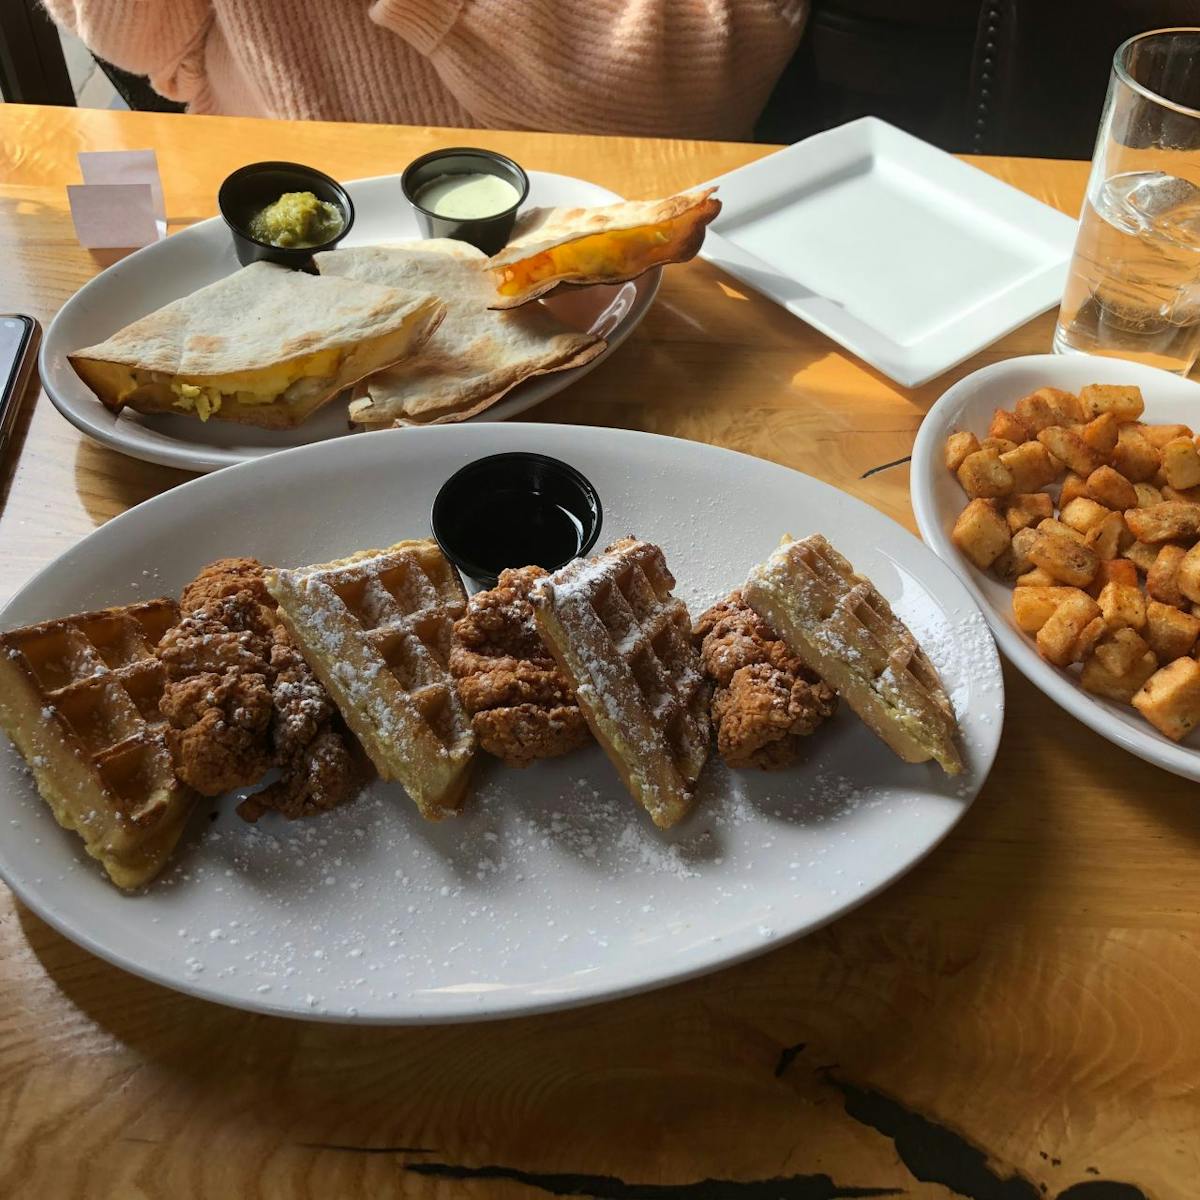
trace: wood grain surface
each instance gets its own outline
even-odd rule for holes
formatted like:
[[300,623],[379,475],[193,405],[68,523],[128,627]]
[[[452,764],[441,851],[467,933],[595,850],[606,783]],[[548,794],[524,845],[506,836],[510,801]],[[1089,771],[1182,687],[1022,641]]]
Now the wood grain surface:
[[[393,1030],[344,1028],[246,1015],[175,994],[122,973],[66,941],[0,890],[0,1198],[39,1200],[155,1198],[532,1197],[549,1195],[710,1200],[803,1200],[884,1195],[981,1200],[1183,1200],[1200,1194],[1200,799],[1197,788],[1116,751],[1007,669],[1008,713],[998,763],[980,798],[950,838],[898,885],[825,930],[738,967],[655,993],[589,1009],[487,1025]],[[531,419],[637,428],[729,446],[809,472],[863,498],[912,528],[906,458],[923,413],[950,383],[989,361],[1049,349],[1053,315],[1042,316],[925,388],[902,390],[743,285],[699,261],[668,270],[657,304],[625,346],[585,380],[530,414]],[[0,310],[30,312],[43,322],[105,262],[76,244],[65,200],[78,149],[156,148],[173,229],[214,213],[216,184],[236,165],[264,157],[297,158],[344,178],[395,172],[423,150],[464,141],[505,149],[533,168],[583,176],[634,198],[666,194],[757,158],[769,147],[129,114],[0,105]],[[121,457],[78,436],[38,394],[5,469],[0,529],[0,601],[97,524],[187,477]],[[1075,215],[1086,176],[1084,164],[976,158],[975,165]]]

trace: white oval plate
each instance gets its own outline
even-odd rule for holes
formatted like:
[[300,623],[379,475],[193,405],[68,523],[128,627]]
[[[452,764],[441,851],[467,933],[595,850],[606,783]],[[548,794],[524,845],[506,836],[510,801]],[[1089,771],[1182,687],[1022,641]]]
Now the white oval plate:
[[1047,354],[1014,358],[984,367],[956,383],[933,405],[920,427],[914,447],[911,474],[911,495],[918,526],[926,543],[959,574],[984,613],[1003,652],[1031,682],[1084,724],[1123,749],[1183,777],[1200,781],[1200,730],[1180,745],[1162,736],[1132,708],[1091,695],[1080,688],[1076,675],[1047,663],[1038,654],[1034,640],[1016,626],[1012,617],[1011,587],[977,569],[955,547],[950,536],[954,522],[968,501],[957,480],[944,466],[943,449],[946,437],[959,428],[984,436],[995,407],[1011,408],[1015,401],[1039,387],[1052,386],[1074,392],[1093,382],[1141,386],[1146,405],[1147,422],[1197,424],[1200,419],[1200,385],[1159,369],[1114,358]]
[[6,628],[92,607],[177,591],[202,564],[220,555],[249,554],[277,563],[304,564],[426,533],[433,494],[450,472],[479,456],[517,448],[545,452],[575,464],[598,486],[606,511],[602,543],[632,531],[660,542],[693,614],[737,584],[783,533],[822,530],[871,577],[923,641],[946,681],[963,726],[967,773],[951,781],[935,765],[904,765],[847,711],[812,739],[806,764],[780,773],[734,772],[710,762],[695,813],[669,835],[655,831],[597,747],[517,772],[486,760],[461,818],[425,824],[398,785],[376,783],[350,807],[308,821],[241,823],[230,800],[202,803],[171,867],[141,896],[120,895],[52,819],[14,750],[0,750],[0,872],[21,899],[66,936],[121,967],[194,995],[262,1012],[345,1021],[409,1023],[467,1020],[554,1009],[647,989],[746,958],[819,926],[879,891],[925,855],[963,815],[991,767],[1001,729],[1004,699],[996,649],[977,608],[950,570],[916,539],[865,504],[787,468],[705,445],[626,431],[556,426],[490,425],[384,431],[355,444],[338,441],[288,452],[183,485],[107,523],[41,573],[0,616]]
[[[344,401],[336,398],[293,430],[263,430],[230,422],[197,420],[166,414],[111,413],[81,381],[66,358],[71,351],[100,342],[132,321],[239,269],[229,231],[218,216],[191,226],[118,262],[81,288],[58,312],[44,338],[39,361],[42,382],[59,413],[88,436],[134,458],[193,471],[208,471],[265,456],[283,449],[351,435]],[[633,281],[619,285],[573,289],[543,302],[567,325],[606,337],[606,351],[580,367],[529,379],[472,421],[501,421],[535,406],[596,367],[631,334],[651,305],[662,277],[659,267]],[[415,239],[421,235],[397,174],[347,182],[356,212],[355,224],[343,244],[349,246]],[[531,171],[529,205],[602,205],[622,198],[597,184],[558,174]]]

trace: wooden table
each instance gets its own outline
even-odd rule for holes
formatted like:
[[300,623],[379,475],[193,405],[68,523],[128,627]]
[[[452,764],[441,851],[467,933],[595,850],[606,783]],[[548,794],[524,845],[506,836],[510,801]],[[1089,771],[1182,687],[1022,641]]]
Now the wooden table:
[[[65,941],[5,893],[0,900],[0,1196],[11,1198],[255,1197],[532,1196],[792,1200],[881,1195],[1009,1200],[1159,1200],[1200,1195],[1200,792],[1193,786],[1118,752],[1007,670],[1008,721],[991,781],[950,839],[894,888],[823,931],[740,966],[656,993],[577,1011],[472,1027],[357,1029],[255,1017],[187,998],[124,974]],[[1053,315],[1043,316],[923,389],[900,389],[768,301],[700,261],[668,270],[657,304],[627,344],[597,371],[532,414],[537,420],[626,426],[721,444],[807,471],[861,497],[912,528],[906,459],[922,415],[948,384],[992,360],[1049,349]],[[529,167],[581,175],[634,198],[666,194],[767,154],[765,146],[254,121],[0,106],[0,307],[48,319],[101,264],[74,241],[63,185],[77,180],[78,149],[156,148],[173,228],[213,214],[218,181],[246,160],[293,156],[344,178],[392,172],[426,149],[469,141],[511,151]],[[83,440],[41,395],[22,429],[0,520],[0,599],[6,599],[46,562],[114,514],[185,479],[184,473],[145,465]],[[979,158],[976,165],[1075,215],[1085,180],[1084,164]]]

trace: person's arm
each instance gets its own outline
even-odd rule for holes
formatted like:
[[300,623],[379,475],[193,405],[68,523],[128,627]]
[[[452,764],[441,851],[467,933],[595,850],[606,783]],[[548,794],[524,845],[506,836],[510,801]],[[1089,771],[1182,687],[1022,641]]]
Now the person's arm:
[[53,20],[80,38],[97,56],[135,74],[148,76],[154,89],[170,99],[191,100],[200,74],[203,41],[213,15],[211,0],[42,0]]
[[373,21],[398,34],[431,61],[443,82],[478,121],[492,127],[565,129],[587,132],[706,137],[745,137],[800,40],[809,0],[375,0],[369,11]]

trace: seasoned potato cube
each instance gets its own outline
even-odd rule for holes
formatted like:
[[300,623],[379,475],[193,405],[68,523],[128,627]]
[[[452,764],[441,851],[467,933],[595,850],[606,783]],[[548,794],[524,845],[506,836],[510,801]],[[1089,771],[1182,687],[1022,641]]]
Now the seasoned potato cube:
[[988,436],[992,438],[1003,438],[1019,444],[1030,439],[1030,432],[1023,423],[1012,412],[998,407],[994,412],[988,430]]
[[1077,589],[1059,585],[1046,587],[1022,587],[1014,590],[1012,600],[1014,619],[1020,629],[1028,633],[1037,633],[1065,599],[1076,593]]
[[1063,600],[1037,632],[1036,640],[1039,653],[1055,665],[1063,667],[1082,660],[1104,633],[1104,622],[1097,602],[1084,592],[1077,590]]
[[1137,569],[1143,573],[1148,573],[1153,567],[1158,555],[1159,547],[1135,540],[1122,551],[1123,556],[1134,563]]
[[1063,480],[1061,487],[1058,501],[1060,508],[1065,508],[1076,498],[1087,496],[1087,484],[1085,479],[1074,471],[1068,471]]
[[1180,592],[1185,599],[1193,604],[1200,603],[1200,541],[1186,551],[1179,563],[1176,578],[1176,582]]
[[985,571],[1009,546],[1012,540],[1007,524],[994,501],[978,498],[970,502],[960,514],[952,531],[952,542],[977,566]]
[[1015,533],[1022,529],[1034,526],[1041,520],[1053,518],[1053,502],[1046,492],[1017,493],[1008,498],[1005,507],[1005,516],[1011,532]]
[[1156,671],[1133,697],[1132,703],[1148,721],[1167,737],[1177,741],[1188,735],[1200,720],[1200,663],[1191,658],[1180,657]]
[[1163,500],[1178,501],[1193,503],[1200,503],[1200,487],[1195,487],[1184,489],[1177,489],[1168,484],[1164,484],[1161,488],[1160,494]]
[[1138,506],[1136,487],[1109,465],[1100,466],[1088,476],[1086,483],[1086,492],[1091,499],[1112,509],[1123,511]]
[[1039,441],[1056,458],[1070,469],[1085,478],[1094,470],[1105,462],[1108,457],[1089,446],[1074,429],[1061,426],[1050,426],[1040,431],[1037,436]]
[[1118,429],[1118,441],[1111,457],[1111,465],[1134,484],[1152,479],[1159,468],[1160,462],[1159,452],[1141,433],[1137,426],[1128,423]]
[[1014,407],[1017,419],[1034,435],[1049,426],[1074,424],[1084,420],[1083,406],[1073,394],[1050,387],[1044,387],[1019,400]]
[[1186,502],[1174,501],[1165,501],[1159,504],[1143,508],[1134,508],[1126,511],[1126,524],[1138,540],[1152,543],[1178,539],[1193,539],[1200,533],[1200,505]]
[[1114,559],[1126,545],[1132,542],[1133,538],[1126,525],[1122,514],[1118,512],[1110,512],[1108,516],[1088,531],[1085,537],[1085,543],[1094,550],[1102,561]]
[[1146,605],[1147,619],[1144,636],[1161,663],[1165,663],[1191,653],[1200,633],[1200,618],[1151,598]]
[[1179,587],[1178,577],[1179,567],[1186,553],[1182,547],[1174,544],[1164,544],[1160,548],[1153,564],[1147,573],[1146,588],[1148,595],[1165,604],[1182,607],[1185,601]]
[[1172,441],[1182,438],[1190,440],[1194,432],[1185,424],[1149,424],[1139,423],[1139,428],[1143,436],[1153,445],[1161,451]]
[[1044,521],[1038,531],[1039,537],[1029,546],[1028,555],[1033,563],[1064,584],[1080,588],[1086,587],[1095,576],[1099,563],[1098,555],[1090,548],[1072,539],[1045,528],[1048,523]]
[[1039,531],[1054,533],[1068,538],[1081,544],[1085,544],[1085,535],[1062,522],[1054,518],[1041,521],[1038,526]]
[[973,498],[985,498],[1003,496],[1015,490],[1012,472],[1002,463],[998,452],[993,449],[982,449],[968,456],[958,468],[957,476],[966,493]]
[[1060,508],[1059,520],[1079,532],[1086,534],[1090,529],[1104,521],[1112,512],[1112,510],[1084,496],[1078,496]]
[[1026,528],[1013,535],[1011,543],[997,558],[992,565],[992,569],[997,576],[1007,581],[1012,582],[1032,569],[1032,564],[1028,557],[1028,550],[1033,541],[1039,536],[1036,530]]
[[1114,558],[1109,560],[1101,560],[1096,575],[1088,589],[1089,593],[1096,596],[1111,582],[1135,587],[1139,586],[1138,570],[1133,562],[1125,558]]
[[1001,461],[1013,476],[1013,493],[1030,493],[1039,491],[1055,480],[1062,469],[1056,464],[1045,447],[1036,441],[1028,441],[1001,456]]
[[1091,657],[1085,661],[1079,681],[1086,691],[1120,702],[1129,703],[1132,697],[1158,668],[1157,660],[1146,642],[1130,628],[1121,628],[1102,639],[1096,646]]
[[1163,497],[1159,489],[1148,483],[1138,482],[1133,484],[1137,499],[1136,507],[1148,507],[1162,502]]
[[978,439],[974,433],[967,431],[958,431],[950,435],[947,439],[944,452],[946,465],[950,471],[956,472],[966,457],[978,451],[981,447]]
[[1091,418],[1106,412],[1113,412],[1119,421],[1135,421],[1143,414],[1144,406],[1140,388],[1134,386],[1093,384],[1082,387],[1079,397],[1084,412]]
[[1110,457],[1117,443],[1119,423],[1113,413],[1104,413],[1079,428],[1078,432],[1083,441],[1106,459]]
[[1015,580],[1015,587],[1019,588],[1032,587],[1058,587],[1063,585],[1047,572],[1040,567],[1035,567],[1020,576]]
[[1161,448],[1162,470],[1168,484],[1175,489],[1187,489],[1200,485],[1200,457],[1195,444],[1190,436],[1180,436],[1167,441]]
[[1017,448],[1018,443],[1008,439],[989,436],[981,440],[981,449],[993,450],[998,454],[1008,453]]
[[1126,627],[1139,631],[1146,626],[1146,604],[1140,587],[1109,582],[1103,589],[1097,599],[1106,624],[1110,631]]

